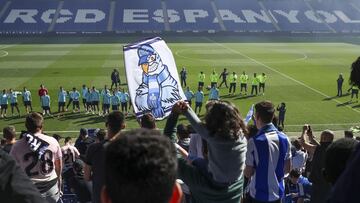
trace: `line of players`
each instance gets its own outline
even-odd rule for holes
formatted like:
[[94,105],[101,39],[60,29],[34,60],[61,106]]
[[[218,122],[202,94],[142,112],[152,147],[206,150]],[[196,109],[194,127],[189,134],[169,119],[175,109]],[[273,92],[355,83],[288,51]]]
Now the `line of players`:
[[[209,93],[209,100],[219,100],[220,95],[217,86],[219,79],[222,79],[221,84],[220,82],[219,89],[224,83],[226,88],[229,88],[229,95],[234,95],[236,91],[236,85],[237,87],[238,78],[240,81],[240,95],[245,94],[243,95],[247,95],[247,85],[249,81],[249,76],[245,72],[245,71],[241,74],[239,78],[236,73],[229,74],[225,67],[223,71],[219,76],[214,69],[210,77],[210,86],[208,87]],[[185,92],[186,100],[191,106],[193,98],[195,101],[195,113],[201,114],[202,105],[204,101],[204,97],[203,88],[205,84],[205,78],[206,78],[205,74],[201,71],[198,76],[198,89],[196,93],[193,93],[187,86]],[[252,96],[260,94],[265,95],[265,84],[267,77],[264,72],[259,76],[255,72],[251,81],[251,94]],[[180,73],[181,84],[183,87],[187,85],[186,84],[187,73],[184,67]],[[230,85],[230,89],[228,86],[228,81]]]
[[[68,111],[69,106],[72,104],[73,112],[80,112],[80,98],[82,98],[83,107],[86,114],[93,113],[91,114],[106,115],[110,112],[110,107],[114,110],[119,110],[120,105],[122,110],[127,116],[128,112],[128,103],[130,103],[130,98],[125,89],[121,88],[108,89],[106,85],[101,91],[97,90],[95,87],[89,88],[85,85],[83,85],[80,93],[74,86],[71,91],[66,91],[61,85],[58,94],[58,112],[60,117],[62,112]],[[12,116],[14,116],[14,110],[15,108],[19,117],[20,115],[20,111],[18,105],[18,97],[20,94],[27,114],[33,111],[32,102],[32,94],[25,86],[22,92],[11,89],[8,90],[4,89],[0,94],[0,117],[3,118],[7,116],[7,109],[10,102]],[[38,91],[41,107],[43,111],[43,115],[51,115],[51,99],[48,90],[41,84]],[[98,107],[102,101],[102,110]]]

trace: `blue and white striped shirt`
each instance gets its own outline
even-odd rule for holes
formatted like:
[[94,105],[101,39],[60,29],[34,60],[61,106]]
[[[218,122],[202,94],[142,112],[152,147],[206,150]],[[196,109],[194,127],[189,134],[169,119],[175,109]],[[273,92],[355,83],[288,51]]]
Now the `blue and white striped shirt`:
[[257,135],[248,140],[248,147],[246,155],[246,165],[254,168],[255,172],[250,181],[250,193],[251,197],[259,201],[274,201],[278,200],[284,196],[284,171],[285,161],[291,159],[291,145],[287,136],[283,133],[278,131],[273,124],[270,123],[260,129]]
[[194,96],[194,93],[190,90],[191,91],[187,91],[184,93],[187,101],[191,101]]
[[45,95],[41,97],[41,103],[43,107],[50,107],[50,96],[49,95]]

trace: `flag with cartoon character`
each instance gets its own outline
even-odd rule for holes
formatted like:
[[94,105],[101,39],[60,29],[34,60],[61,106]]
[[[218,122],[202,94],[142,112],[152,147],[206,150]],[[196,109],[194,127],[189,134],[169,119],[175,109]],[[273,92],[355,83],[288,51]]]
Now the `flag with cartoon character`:
[[179,85],[179,77],[174,58],[171,51],[166,44],[159,36],[155,38],[148,39],[135,43],[124,46],[124,52],[125,68],[129,92],[136,116],[140,117],[146,113],[150,113],[158,120],[163,119],[170,114],[172,107],[176,102],[185,98],[183,91]]

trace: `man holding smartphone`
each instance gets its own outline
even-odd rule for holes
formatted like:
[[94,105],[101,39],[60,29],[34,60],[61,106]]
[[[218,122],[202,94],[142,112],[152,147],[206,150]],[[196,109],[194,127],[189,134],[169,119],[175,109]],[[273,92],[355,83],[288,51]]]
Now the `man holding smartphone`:
[[322,170],[325,166],[325,159],[326,151],[328,147],[333,141],[334,137],[334,133],[329,130],[325,130],[321,133],[320,138],[320,143],[316,140],[314,136],[310,125],[304,124],[303,131],[299,141],[302,146],[309,154],[313,156],[312,163],[312,167],[309,179],[313,184],[312,188],[311,201],[315,203],[325,203],[328,195],[331,189],[331,185],[326,181],[323,175]]

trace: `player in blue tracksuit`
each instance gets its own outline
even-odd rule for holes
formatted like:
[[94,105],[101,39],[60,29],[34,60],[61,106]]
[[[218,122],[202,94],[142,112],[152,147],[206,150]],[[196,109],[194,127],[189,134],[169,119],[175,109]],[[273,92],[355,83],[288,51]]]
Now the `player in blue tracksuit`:
[[0,95],[1,112],[1,118],[5,118],[4,117],[6,118],[7,110],[8,105],[9,95],[6,91],[6,89],[3,89],[2,93]]
[[187,88],[184,94],[185,94],[186,99],[186,103],[187,101],[189,105],[191,108],[192,102],[192,100],[194,96],[194,94],[189,88],[188,86]]
[[88,89],[85,96],[86,100],[86,111],[87,109],[86,113],[89,113],[93,111],[92,106],[92,102],[91,91],[89,90]]
[[103,115],[105,115],[109,114],[110,109],[111,97],[112,96],[109,90],[106,89],[103,95],[102,96],[103,100],[102,98],[103,102]]
[[197,93],[196,91],[194,98],[195,96],[195,113],[196,113],[198,109],[198,115],[200,115],[203,102],[204,98],[204,94],[202,90],[202,87],[199,87]]
[[58,93],[58,113],[63,112],[65,111],[65,107],[66,101],[67,93],[63,88],[61,85]]
[[11,88],[9,91],[10,102],[11,108],[12,117],[13,115],[14,109],[15,107],[18,113],[19,118],[20,116],[20,111],[18,107],[17,96],[22,94],[20,93],[22,92],[13,91]]
[[46,114],[50,116],[51,116],[50,104],[51,100],[50,102],[50,96],[45,92],[43,96],[41,96],[41,104],[43,111],[43,115],[47,115]]
[[72,100],[73,106],[73,112],[77,112],[80,111],[80,103],[79,105],[80,94],[74,86],[72,92],[71,90],[69,97],[70,95],[70,100]]
[[86,112],[88,110],[87,105],[87,95],[89,91],[88,90],[88,89],[85,84],[82,85],[81,94],[82,98],[83,106]]
[[26,87],[24,87],[22,95],[23,96],[23,100],[26,112],[27,113],[31,112],[32,110],[33,112],[31,101],[32,101],[31,92],[29,90],[28,91]]
[[126,115],[128,114],[128,110],[127,106],[128,108],[129,95],[123,88],[120,96],[121,108],[122,113],[123,112],[125,112],[125,116]]
[[98,90],[93,86],[91,90],[91,98],[92,104],[93,114],[96,113],[98,113],[100,116],[99,104],[100,98],[100,94]]
[[111,102],[112,110],[114,111],[119,109],[120,101],[120,97],[119,99],[118,92],[115,90],[113,90],[113,95],[111,97]]
[[209,95],[209,100],[219,100],[219,91],[217,87],[216,86],[215,84],[210,90]]

